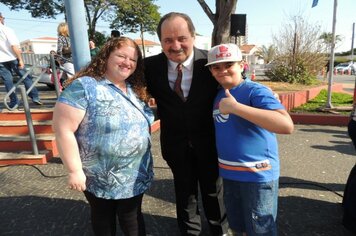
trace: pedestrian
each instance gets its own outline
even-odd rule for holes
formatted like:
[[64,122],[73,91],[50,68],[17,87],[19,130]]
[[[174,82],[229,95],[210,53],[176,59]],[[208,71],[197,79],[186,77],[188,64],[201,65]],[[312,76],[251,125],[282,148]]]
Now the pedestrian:
[[212,74],[221,86],[215,99],[213,114],[215,127],[217,148],[219,159],[219,171],[224,183],[224,200],[229,226],[233,231],[251,236],[259,235],[272,236],[277,235],[276,221],[277,213],[279,169],[278,145],[275,133],[284,134],[290,134],[294,127],[292,119],[282,105],[274,96],[273,92],[268,88],[247,78],[243,79],[241,73],[243,67],[241,63],[242,53],[236,44],[222,44],[211,48],[208,54],[208,66]]
[[243,64],[242,74],[243,78],[246,78],[247,76],[247,74],[249,70],[249,66],[246,60],[242,60],[241,63],[242,66]]
[[[14,87],[13,80],[13,73],[14,73],[21,78],[26,74],[25,67],[21,52],[20,45],[19,41],[14,32],[11,28],[5,26],[4,23],[5,18],[0,12],[0,77],[3,79],[6,91],[8,92]],[[34,104],[38,105],[42,105],[42,102],[40,100],[37,88],[33,87],[28,94],[32,100]],[[11,110],[17,107],[19,103],[18,98],[16,92],[10,93],[10,102],[8,105]],[[30,74],[22,81],[25,86],[27,92],[33,84]]]
[[[63,22],[58,25],[57,30],[58,37],[57,42],[57,54],[59,57],[61,64],[62,64],[65,71],[66,79],[68,79],[72,78],[75,73],[74,67],[72,56],[71,42],[70,40],[68,24],[64,22]],[[66,81],[62,81],[63,83]]]
[[[163,53],[145,58],[145,75],[149,91],[157,102],[157,111],[160,122],[161,134],[160,138],[162,155],[172,171],[174,180],[178,226],[182,235],[201,235],[201,220],[198,205],[198,193],[200,188],[203,209],[207,219],[211,235],[223,235],[227,233],[228,227],[223,200],[222,180],[219,176],[218,170],[213,121],[212,116],[212,104],[217,91],[218,84],[214,79],[205,65],[207,61],[207,51],[194,48],[195,34],[195,29],[190,17],[185,14],[173,12],[162,17],[156,30],[162,46]],[[182,72],[176,69],[182,66]]]
[[[346,229],[356,235],[356,224],[355,226],[356,218],[356,201],[355,203],[356,195],[356,163],[351,170],[348,177],[345,187],[342,205],[343,207],[343,218],[342,223]],[[351,113],[351,118],[348,124],[348,134],[352,141],[354,147],[356,150],[356,104],[354,104],[353,109]]]
[[90,52],[91,58],[95,57],[98,53],[99,52],[99,48],[97,48],[94,41],[92,40],[89,41]]
[[111,38],[120,37],[121,34],[120,31],[116,30],[112,30],[111,33]]
[[143,194],[150,187],[153,177],[153,162],[150,150],[151,145],[150,126],[153,121],[153,113],[146,103],[149,99],[143,75],[143,61],[141,52],[134,40],[124,37],[119,37],[107,42],[92,61],[69,81],[67,87],[60,95],[54,109],[53,125],[61,159],[68,172],[68,184],[70,189],[83,192],[91,207],[91,222],[95,235],[116,235],[116,216],[124,235],[146,236],[143,215],[141,209]]

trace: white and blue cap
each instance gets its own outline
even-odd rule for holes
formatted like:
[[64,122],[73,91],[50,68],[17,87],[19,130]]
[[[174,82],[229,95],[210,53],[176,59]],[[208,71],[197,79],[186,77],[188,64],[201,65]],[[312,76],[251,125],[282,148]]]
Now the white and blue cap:
[[218,63],[227,62],[235,62],[242,61],[242,55],[241,51],[236,44],[230,44],[221,44],[213,47],[209,50],[208,55],[208,63],[204,66],[207,66]]

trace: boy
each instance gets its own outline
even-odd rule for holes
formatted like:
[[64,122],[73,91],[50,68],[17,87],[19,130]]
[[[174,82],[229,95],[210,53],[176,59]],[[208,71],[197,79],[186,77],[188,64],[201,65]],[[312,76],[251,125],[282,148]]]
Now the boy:
[[237,232],[250,236],[257,235],[277,235],[276,221],[278,197],[279,164],[277,140],[274,133],[289,134],[293,131],[294,125],[288,113],[280,102],[274,97],[273,93],[269,88],[248,79],[244,80],[241,75],[242,69],[242,53],[235,44],[223,44],[213,47],[208,54],[208,65],[212,74],[222,87],[215,98],[213,114],[216,133],[216,139],[219,158],[219,170],[224,182],[224,200],[227,211],[227,215],[230,228]]

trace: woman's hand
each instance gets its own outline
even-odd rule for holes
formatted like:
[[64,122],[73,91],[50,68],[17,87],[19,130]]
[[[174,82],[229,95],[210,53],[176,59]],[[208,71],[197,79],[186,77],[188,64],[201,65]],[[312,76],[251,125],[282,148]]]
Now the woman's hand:
[[80,170],[73,172],[69,172],[68,177],[68,181],[69,189],[76,190],[82,192],[86,189],[86,177],[83,171],[84,170]]

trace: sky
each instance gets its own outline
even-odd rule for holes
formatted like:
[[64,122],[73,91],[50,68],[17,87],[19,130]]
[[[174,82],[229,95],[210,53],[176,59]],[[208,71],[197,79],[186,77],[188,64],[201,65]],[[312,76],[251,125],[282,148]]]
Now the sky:
[[[318,6],[311,8],[313,0],[238,0],[235,14],[246,14],[248,33],[248,44],[254,44],[258,46],[268,46],[273,43],[272,39],[273,35],[277,35],[280,30],[289,20],[291,16],[300,15],[307,19],[309,24],[321,25],[321,32],[332,32],[334,0],[319,0]],[[64,15],[59,15],[54,19],[32,18],[30,14],[25,10],[19,11],[12,11],[6,6],[0,3],[0,10],[5,18],[5,24],[14,30],[20,41],[47,36],[56,37],[56,29],[58,24],[64,20]],[[163,15],[172,11],[187,13],[192,19],[197,32],[204,36],[210,36],[213,29],[212,23],[201,7],[197,0],[156,0],[155,4],[160,6],[159,12]],[[356,0],[337,0],[336,29],[336,34],[340,36],[342,40],[335,49],[336,53],[351,50],[352,38],[352,29],[353,25],[356,21],[356,13],[355,15],[356,4]],[[100,21],[97,26],[97,30],[107,35],[110,35],[109,22]],[[215,11],[215,0],[204,0],[214,13]],[[156,35],[145,34],[145,39],[157,42],[159,41]],[[139,34],[124,34],[133,38],[139,38]]]

